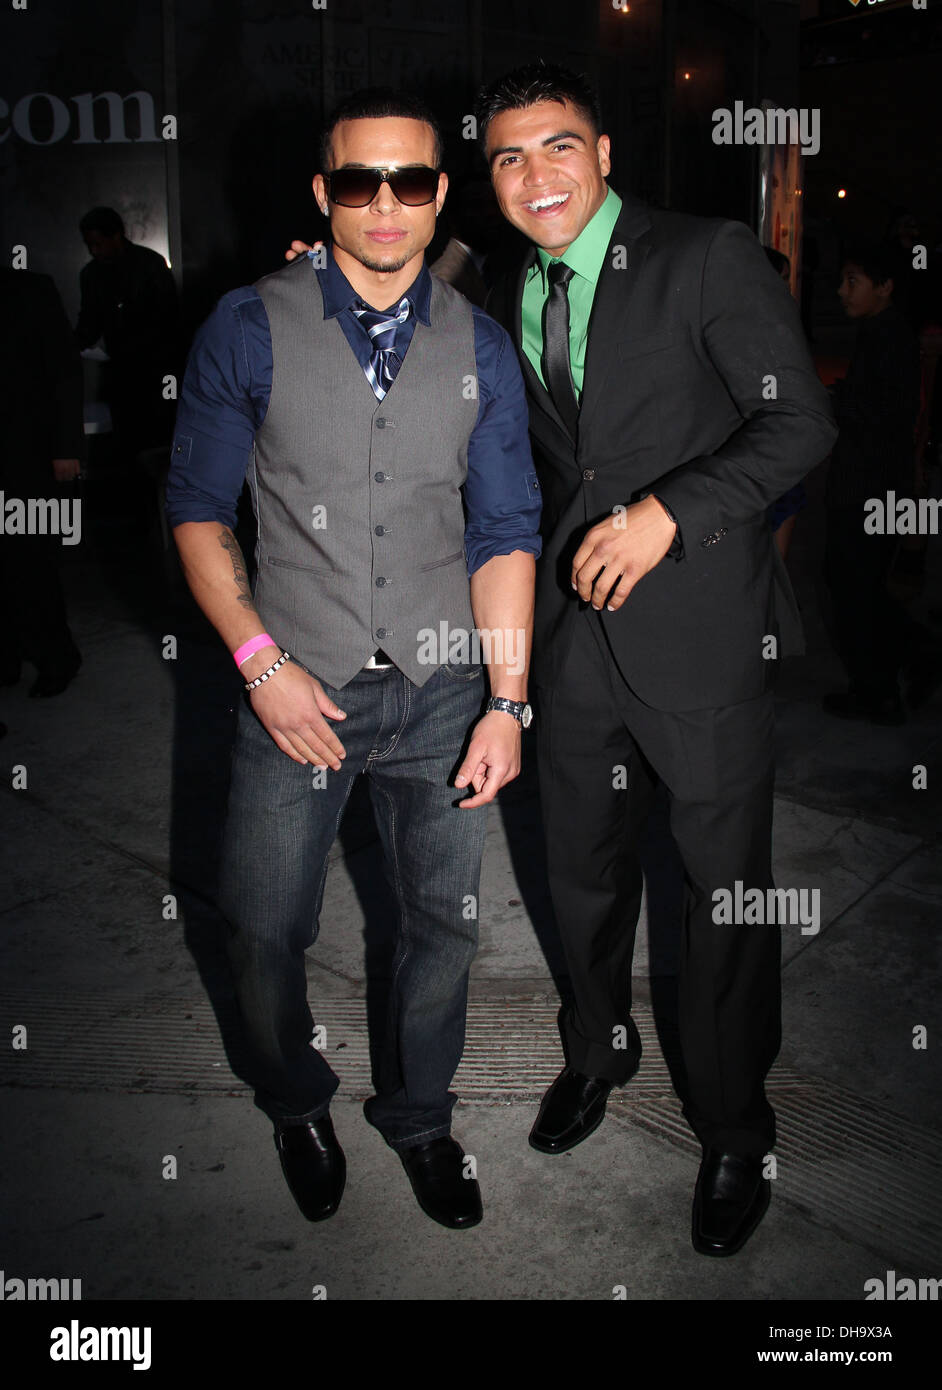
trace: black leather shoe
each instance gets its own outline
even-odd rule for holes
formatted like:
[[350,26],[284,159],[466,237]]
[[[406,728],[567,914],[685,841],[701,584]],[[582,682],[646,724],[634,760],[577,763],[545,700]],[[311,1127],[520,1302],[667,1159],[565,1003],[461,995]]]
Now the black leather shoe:
[[301,1124],[275,1126],[275,1143],[287,1183],[300,1209],[309,1221],[318,1221],[328,1218],[338,1209],[345,1185],[346,1167],[344,1154],[336,1138],[329,1113],[318,1119]]
[[593,1133],[603,1121],[608,1096],[615,1083],[604,1078],[591,1077],[566,1067],[551,1085],[544,1097],[535,1123],[529,1135],[529,1144],[542,1153],[560,1154],[569,1150]]
[[699,1253],[714,1256],[729,1256],[740,1250],[758,1225],[769,1205],[771,1188],[769,1180],[762,1177],[763,1158],[738,1155],[715,1149],[705,1151],[700,1168],[694,1196],[692,1220],[692,1243]]
[[465,1155],[460,1145],[451,1136],[445,1136],[400,1151],[400,1157],[420,1206],[430,1218],[442,1225],[454,1229],[470,1228],[482,1221],[483,1211],[479,1185],[475,1178],[464,1176]]

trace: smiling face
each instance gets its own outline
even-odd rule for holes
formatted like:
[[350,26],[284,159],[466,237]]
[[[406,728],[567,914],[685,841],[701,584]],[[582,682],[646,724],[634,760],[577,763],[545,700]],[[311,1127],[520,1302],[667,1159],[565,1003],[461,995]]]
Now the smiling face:
[[[423,253],[434,233],[436,217],[444,202],[448,176],[440,175],[435,202],[413,208],[398,201],[385,181],[371,202],[364,207],[348,208],[329,201],[324,177],[318,173],[312,184],[320,208],[329,214],[335,260],[349,281],[359,289],[364,277],[374,290],[384,285],[394,295],[401,280],[407,289],[421,269]],[[332,170],[353,167],[392,169],[413,166],[436,167],[434,130],[423,121],[409,118],[386,117],[342,120],[331,134]]]
[[487,156],[496,195],[505,217],[531,240],[554,256],[561,256],[599,209],[607,194],[605,179],[610,170],[610,143],[607,135],[597,136],[590,122],[568,102],[545,101],[520,109],[504,110],[493,118],[487,130]]

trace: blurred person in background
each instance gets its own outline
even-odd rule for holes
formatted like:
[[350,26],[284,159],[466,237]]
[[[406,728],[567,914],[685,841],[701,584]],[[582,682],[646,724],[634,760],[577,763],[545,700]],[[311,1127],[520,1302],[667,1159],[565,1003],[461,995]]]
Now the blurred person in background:
[[170,444],[176,401],[167,391],[164,378],[178,373],[178,300],[175,281],[162,255],[127,238],[121,216],[111,207],[95,207],[82,217],[79,226],[91,259],[80,271],[81,308],[75,334],[80,351],[100,343],[106,354],[105,391],[111,412],[117,461],[128,473],[132,507],[143,530],[155,517],[153,484],[144,476],[148,463],[141,456]]
[[[81,363],[66,314],[52,279],[44,275],[0,266],[0,314],[6,330],[0,337],[0,487],[6,504],[10,499],[55,498],[79,477],[85,456]],[[6,526],[0,527],[0,597],[4,634],[0,660],[0,686],[16,685],[25,659],[38,671],[29,693],[32,697],[51,697],[64,691],[79,669],[82,659],[68,626],[59,569],[61,537],[54,534],[11,534]]]

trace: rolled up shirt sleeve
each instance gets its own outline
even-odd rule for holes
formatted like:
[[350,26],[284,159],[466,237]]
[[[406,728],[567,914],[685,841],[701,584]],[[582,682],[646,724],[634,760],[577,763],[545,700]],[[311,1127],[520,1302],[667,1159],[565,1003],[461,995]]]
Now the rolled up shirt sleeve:
[[270,329],[264,306],[255,289],[250,287],[226,293],[198,331],[188,358],[177,415],[166,495],[166,516],[171,527],[187,522],[218,521],[232,528],[236,522],[237,506],[254,444],[255,433],[265,418],[271,393],[272,355]]
[[492,557],[522,550],[539,557],[541,546],[540,536],[541,496],[529,442],[529,416],[522,374],[512,342],[506,332],[482,310],[474,309],[475,352],[480,396],[479,416],[468,445],[468,470],[464,493],[466,509],[465,547],[469,577]]

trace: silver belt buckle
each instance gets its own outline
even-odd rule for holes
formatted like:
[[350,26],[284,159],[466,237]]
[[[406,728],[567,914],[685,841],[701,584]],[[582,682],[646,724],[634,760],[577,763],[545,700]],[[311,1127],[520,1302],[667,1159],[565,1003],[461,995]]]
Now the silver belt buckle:
[[362,670],[387,670],[392,669],[394,663],[390,661],[377,661],[377,652],[374,652],[365,664]]

